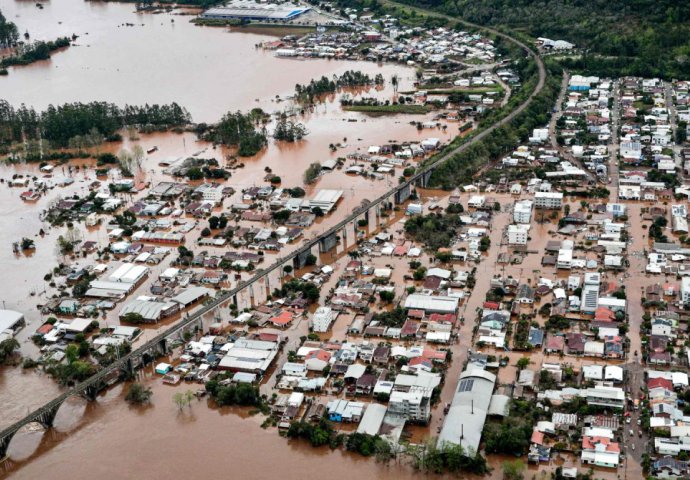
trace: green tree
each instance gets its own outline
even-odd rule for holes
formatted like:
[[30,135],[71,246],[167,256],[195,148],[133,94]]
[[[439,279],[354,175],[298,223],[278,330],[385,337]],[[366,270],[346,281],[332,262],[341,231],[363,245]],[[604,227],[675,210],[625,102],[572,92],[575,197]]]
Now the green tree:
[[145,319],[144,318],[140,313],[134,312],[129,312],[120,317],[123,321],[123,322],[137,325],[138,324],[145,323]]
[[16,350],[20,348],[19,342],[14,338],[8,338],[0,343],[0,364],[4,364],[6,362],[14,355]]
[[502,467],[504,480],[524,480],[524,472],[526,468],[524,463],[521,460],[517,459],[516,460],[503,462]]
[[130,403],[139,405],[149,403],[153,393],[151,388],[147,387],[140,383],[134,383],[130,385],[130,386],[125,396],[125,400]]
[[183,392],[176,392],[173,396],[173,401],[178,407],[181,411],[185,407],[191,407],[191,402],[194,398],[194,394],[191,390],[187,390]]

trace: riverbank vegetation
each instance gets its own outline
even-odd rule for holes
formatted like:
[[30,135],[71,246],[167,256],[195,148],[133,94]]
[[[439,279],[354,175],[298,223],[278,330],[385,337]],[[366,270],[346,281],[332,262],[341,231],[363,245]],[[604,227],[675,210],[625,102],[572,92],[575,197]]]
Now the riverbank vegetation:
[[18,350],[20,346],[18,342],[15,338],[9,338],[0,342],[0,366],[10,362],[11,359],[16,355]]
[[52,41],[37,41],[32,43],[22,44],[17,46],[13,54],[0,60],[0,67],[5,68],[10,66],[27,65],[39,61],[49,59],[51,53],[59,49],[70,46],[71,42],[70,38],[66,37],[62,37]]
[[285,118],[281,118],[276,125],[273,137],[274,139],[283,141],[294,142],[300,140],[309,133],[306,128],[301,122],[294,122]]
[[6,48],[14,46],[17,42],[19,38],[18,27],[12,22],[7,20],[0,10],[0,48]]
[[320,163],[316,162],[310,164],[308,168],[304,171],[303,179],[304,183],[308,185],[314,183],[320,174],[322,168]]
[[461,445],[445,443],[439,446],[434,439],[430,439],[426,442],[409,448],[407,452],[412,458],[412,463],[415,469],[425,472],[429,472],[438,474],[447,473],[468,473],[480,475],[487,473],[489,469],[484,458],[478,452],[466,452]]
[[149,403],[153,393],[151,388],[144,385],[140,383],[133,383],[130,387],[125,396],[125,399],[128,403],[136,405],[141,405]]
[[238,147],[238,156],[250,156],[254,155],[267,145],[267,141],[265,129],[257,127],[263,117],[263,113],[253,112],[246,114],[239,112],[227,112],[217,124],[210,126],[203,124],[197,126],[197,134],[204,140],[210,141],[214,143]]
[[230,383],[229,377],[224,378],[221,376],[209,381],[205,384],[205,389],[211,396],[218,406],[229,406],[233,405],[248,406],[263,407],[265,403],[260,394],[258,387],[247,383],[234,384]]
[[325,94],[334,93],[341,88],[349,88],[384,84],[384,79],[382,75],[378,74],[373,78],[366,74],[360,71],[348,70],[340,76],[335,76],[331,79],[323,75],[319,80],[311,80],[309,84],[305,85],[297,84],[295,87],[295,96],[299,101],[312,104],[317,97]]
[[72,139],[89,135],[103,136],[105,140],[116,134],[117,130],[127,126],[148,127],[159,130],[185,126],[191,122],[191,116],[184,108],[175,103],[164,105],[126,106],[121,108],[114,104],[105,102],[70,103],[57,106],[50,105],[45,111],[37,112],[34,108],[23,105],[16,109],[6,101],[0,99],[0,145],[8,145],[29,140],[40,140],[45,143],[43,147],[47,151],[47,145],[57,148],[68,147]]
[[367,113],[390,114],[425,114],[429,112],[429,106],[408,102],[401,96],[392,102],[389,100],[382,101],[374,98],[364,98],[356,100],[349,98],[345,98],[341,99],[341,105],[344,111],[355,111]]
[[344,106],[342,110],[376,114],[410,114],[414,115],[419,114],[425,114],[429,112],[429,108],[424,105],[405,105],[395,104],[387,105],[383,104],[381,105],[360,105]]

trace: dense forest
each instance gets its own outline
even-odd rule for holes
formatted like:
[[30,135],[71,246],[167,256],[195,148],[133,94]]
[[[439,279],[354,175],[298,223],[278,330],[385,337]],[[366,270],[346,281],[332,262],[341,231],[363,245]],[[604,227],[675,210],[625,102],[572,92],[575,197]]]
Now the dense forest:
[[[482,25],[504,26],[515,32],[526,34],[533,38],[542,37],[567,40],[586,50],[586,54],[576,61],[570,60],[565,66],[575,69],[584,69],[595,74],[606,75],[630,75],[672,77],[685,77],[690,69],[690,2],[673,0],[431,0],[398,0],[402,3],[431,9]],[[339,6],[348,5],[366,6],[375,11],[381,11],[381,4],[376,0],[339,0]]]
[[0,100],[0,145],[5,145],[26,140],[46,139],[55,147],[67,147],[71,138],[94,133],[93,129],[106,138],[125,126],[151,126],[168,128],[187,125],[191,120],[189,113],[182,107],[174,103],[167,105],[126,106],[122,108],[110,103],[100,102],[64,104],[56,107],[51,105],[42,113],[23,105],[15,109],[6,100]]
[[18,30],[14,23],[6,20],[1,11],[0,12],[0,48],[6,48],[15,45],[19,37]]

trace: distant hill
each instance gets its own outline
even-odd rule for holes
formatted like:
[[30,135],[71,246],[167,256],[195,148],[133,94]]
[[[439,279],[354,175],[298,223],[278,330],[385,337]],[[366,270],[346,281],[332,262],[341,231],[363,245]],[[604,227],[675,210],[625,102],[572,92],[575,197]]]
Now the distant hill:
[[588,50],[588,55],[570,66],[583,67],[603,75],[624,74],[688,78],[690,74],[690,1],[686,0],[398,0],[411,5],[432,9],[483,25],[504,26],[513,30],[523,32],[533,38],[540,37],[566,40]]

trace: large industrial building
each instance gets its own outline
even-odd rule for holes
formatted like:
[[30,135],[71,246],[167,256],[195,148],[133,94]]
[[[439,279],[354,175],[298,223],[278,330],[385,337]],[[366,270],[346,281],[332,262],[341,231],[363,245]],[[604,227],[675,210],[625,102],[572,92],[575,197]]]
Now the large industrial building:
[[491,400],[496,379],[495,375],[480,368],[471,366],[461,374],[458,387],[443,425],[438,441],[440,446],[445,443],[461,445],[465,452],[478,452],[482,433]]
[[233,2],[225,6],[212,8],[201,14],[201,18],[209,19],[226,20],[261,21],[284,21],[293,20],[311,9],[307,7],[301,7],[287,3],[283,5],[271,4],[261,4],[251,1],[242,1],[240,2]]

